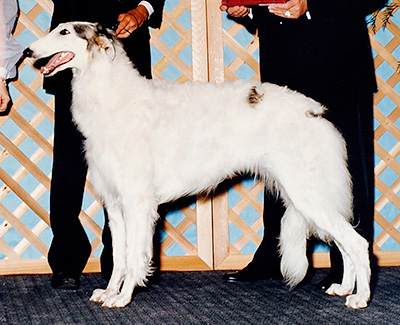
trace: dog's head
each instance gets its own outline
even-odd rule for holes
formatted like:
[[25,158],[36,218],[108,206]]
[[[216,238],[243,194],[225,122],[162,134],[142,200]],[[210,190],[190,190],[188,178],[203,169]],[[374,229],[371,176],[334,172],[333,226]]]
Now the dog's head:
[[69,68],[81,69],[87,65],[87,60],[92,56],[102,53],[108,56],[109,58],[114,59],[115,55],[114,43],[116,38],[112,31],[102,28],[98,23],[76,22],[70,22],[61,24],[46,36],[32,43],[24,52],[25,57],[32,57],[38,59],[49,58],[47,64],[41,68],[41,72],[46,76],[51,76],[62,70]]

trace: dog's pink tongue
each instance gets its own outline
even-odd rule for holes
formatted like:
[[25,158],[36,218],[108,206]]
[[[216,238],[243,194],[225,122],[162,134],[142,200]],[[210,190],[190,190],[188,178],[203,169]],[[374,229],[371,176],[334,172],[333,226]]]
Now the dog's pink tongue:
[[57,67],[61,65],[66,63],[74,58],[75,55],[71,52],[59,52],[52,57],[47,64],[40,69],[41,73],[45,75],[45,74],[49,74],[51,72]]

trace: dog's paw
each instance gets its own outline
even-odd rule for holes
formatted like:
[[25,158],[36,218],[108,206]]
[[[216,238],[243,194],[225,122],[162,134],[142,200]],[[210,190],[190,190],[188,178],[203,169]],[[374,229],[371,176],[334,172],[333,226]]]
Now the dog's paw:
[[124,307],[130,303],[131,301],[131,295],[116,294],[117,295],[113,295],[107,298],[102,305],[102,307],[113,308],[120,308]]
[[351,295],[346,298],[346,306],[353,309],[357,309],[366,308],[368,304],[369,298],[369,297],[370,296],[357,293],[358,294]]
[[95,289],[92,294],[90,301],[95,302],[103,303],[106,299],[107,297],[106,290],[102,289]]
[[354,289],[353,287],[344,286],[341,284],[337,284],[335,283],[331,285],[325,292],[330,295],[345,296],[346,296],[352,293]]

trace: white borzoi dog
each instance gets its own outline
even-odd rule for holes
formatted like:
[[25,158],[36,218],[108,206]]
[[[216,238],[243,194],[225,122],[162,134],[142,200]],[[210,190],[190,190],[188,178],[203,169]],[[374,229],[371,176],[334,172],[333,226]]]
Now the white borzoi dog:
[[351,180],[347,168],[345,142],[333,125],[323,118],[324,107],[301,94],[276,85],[245,82],[218,84],[188,82],[183,84],[147,80],[141,77],[131,64],[121,45],[112,32],[92,23],[73,22],[60,25],[47,36],[33,43],[26,51],[27,56],[36,58],[53,57],[41,71],[49,76],[69,67],[73,69],[73,119],[85,137],[86,157],[95,188],[109,213],[115,267],[107,288],[94,290],[91,301],[102,302],[105,307],[123,307],[130,303],[135,286],[145,286],[146,278],[151,272],[152,238],[159,204],[182,197],[212,190],[222,181],[239,173],[250,172],[265,182],[266,186],[280,194],[286,206],[280,234],[281,270],[289,285],[294,286],[303,279],[307,271],[306,240],[311,235],[336,243],[342,253],[344,262],[344,276],[341,284],[333,284],[326,293],[337,295],[350,295],[357,285],[357,292],[347,297],[346,304],[352,308],[366,308],[370,295],[369,282],[370,276],[368,244],[351,226],[352,208]]

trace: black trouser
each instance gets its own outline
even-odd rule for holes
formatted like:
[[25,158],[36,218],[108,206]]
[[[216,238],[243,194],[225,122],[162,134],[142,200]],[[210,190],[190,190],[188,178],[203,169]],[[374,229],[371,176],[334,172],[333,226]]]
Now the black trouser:
[[[354,218],[353,223],[357,232],[361,234],[370,244],[370,252],[372,252],[373,234],[374,196],[374,159],[373,136],[373,96],[359,95],[352,101],[348,99],[348,103],[331,103],[331,109],[325,117],[340,129],[347,144],[348,158],[348,168],[353,180],[354,210]],[[264,198],[264,212],[263,216],[264,226],[264,235],[263,240],[255,254],[252,263],[252,267],[273,271],[279,270],[280,260],[278,249],[281,219],[285,211],[282,201],[266,191]],[[332,270],[341,274],[343,268],[342,257],[337,247],[334,244],[331,248],[331,260]],[[341,108],[335,111],[336,106]]]
[[[71,105],[71,92],[63,91],[55,95],[55,107],[54,152],[50,199],[50,219],[53,237],[48,256],[48,261],[54,274],[63,272],[73,277],[78,277],[83,271],[91,252],[91,245],[78,217],[81,209],[87,170],[87,165],[84,157],[83,146],[83,137],[73,122],[70,109]],[[112,257],[110,253],[108,264],[112,264]],[[108,228],[108,221],[106,220],[104,228]],[[105,239],[107,243],[111,244],[111,239]],[[109,235],[109,231],[105,231],[105,236]]]

